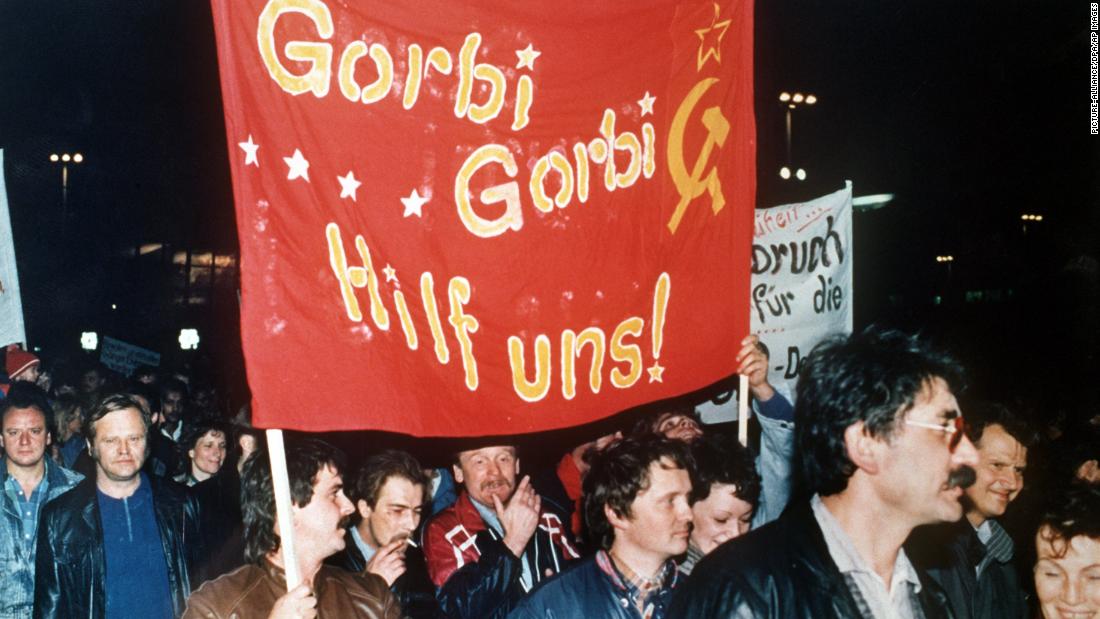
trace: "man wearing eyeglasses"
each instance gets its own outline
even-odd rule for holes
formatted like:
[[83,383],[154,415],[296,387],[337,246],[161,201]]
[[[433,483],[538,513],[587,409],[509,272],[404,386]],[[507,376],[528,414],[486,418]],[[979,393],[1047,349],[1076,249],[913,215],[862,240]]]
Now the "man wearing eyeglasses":
[[957,520],[964,514],[960,496],[974,480],[978,453],[963,431],[963,420],[954,393],[961,386],[961,369],[953,359],[913,336],[872,327],[862,333],[824,341],[810,355],[799,383],[796,410],[796,463],[811,500],[792,504],[777,521],[720,546],[696,565],[691,578],[676,591],[669,617],[776,617],[913,618],[950,616],[943,592],[913,567],[901,546],[916,525]]

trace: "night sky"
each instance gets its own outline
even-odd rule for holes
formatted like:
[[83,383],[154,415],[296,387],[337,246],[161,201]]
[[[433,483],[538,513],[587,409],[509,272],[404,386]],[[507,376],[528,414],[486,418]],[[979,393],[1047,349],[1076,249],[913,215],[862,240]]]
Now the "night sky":
[[[885,209],[855,215],[856,324],[882,321],[924,330],[960,350],[982,385],[1010,385],[1035,401],[1096,411],[1098,277],[1100,273],[1096,136],[1089,135],[1089,3],[1084,1],[920,2],[834,0],[817,2],[759,1],[756,7],[756,80],[759,207],[804,200],[839,189],[850,178],[857,195],[890,192],[898,197]],[[162,300],[165,288],[137,286],[124,251],[149,242],[233,252],[237,246],[210,7],[200,0],[116,0],[78,1],[0,0],[0,133],[30,344],[56,348],[73,344],[80,330],[94,328],[155,347],[179,321],[208,321],[232,340],[237,315],[231,306],[205,316],[183,315]],[[813,92],[820,103],[794,115],[793,162],[810,173],[803,183],[782,181],[776,173],[785,160],[781,90]],[[60,170],[47,156],[68,150],[84,152],[88,161],[72,169],[66,218],[61,207]],[[967,290],[1002,290],[1001,302],[964,303]],[[1021,213],[1042,213],[1044,221],[1022,233]],[[956,256],[950,274],[933,259],[938,253]]]

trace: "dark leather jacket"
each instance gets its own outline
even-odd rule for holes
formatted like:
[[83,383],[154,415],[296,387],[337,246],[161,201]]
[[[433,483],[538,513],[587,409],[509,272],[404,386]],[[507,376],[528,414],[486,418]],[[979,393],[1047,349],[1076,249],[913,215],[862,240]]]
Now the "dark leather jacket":
[[[611,561],[605,550],[594,555],[573,563],[555,578],[547,580],[520,601],[507,619],[641,619],[642,615],[635,606],[623,581],[611,566]],[[669,596],[684,577],[674,568],[669,571],[662,591],[651,595]]]
[[[406,571],[396,579],[390,588],[399,601],[403,614],[411,619],[435,619],[442,616],[435,595],[435,588],[429,577],[423,554],[420,549],[411,546],[406,548],[405,555]],[[324,562],[353,573],[362,573],[366,567],[366,562],[349,529],[345,536],[346,549],[330,557]]]
[[[36,561],[34,617],[38,619],[54,618],[77,619],[81,618],[98,619],[104,617],[106,565],[103,542],[103,531],[99,511],[94,478],[87,478],[74,488],[46,505],[41,516]],[[145,476],[153,493],[154,509],[166,561],[169,584],[175,616],[182,613],[191,583],[190,569],[202,552],[198,505],[185,488],[173,482],[152,476]]]
[[956,523],[920,527],[913,532],[906,544],[906,552],[915,565],[926,572],[945,592],[955,616],[959,619],[1026,619],[1029,615],[1028,603],[1017,567],[1011,559],[1004,563],[993,558],[984,568],[979,578],[975,569],[986,554],[986,549],[967,520],[963,518]]
[[[761,619],[859,619],[861,615],[842,575],[830,557],[826,543],[807,500],[790,506],[779,519],[759,529],[721,545],[696,564],[691,576],[676,591],[667,617],[690,619],[749,617]],[[924,574],[920,574],[922,587],[918,596],[925,619],[952,618],[945,595]]]
[[[278,599],[287,593],[284,571],[265,559],[261,565],[247,565],[202,585],[190,598],[183,619],[246,619],[267,617]],[[333,566],[322,566],[313,581],[313,590],[317,600],[318,617],[348,619],[400,619],[401,609],[382,578],[372,574],[354,574]]]

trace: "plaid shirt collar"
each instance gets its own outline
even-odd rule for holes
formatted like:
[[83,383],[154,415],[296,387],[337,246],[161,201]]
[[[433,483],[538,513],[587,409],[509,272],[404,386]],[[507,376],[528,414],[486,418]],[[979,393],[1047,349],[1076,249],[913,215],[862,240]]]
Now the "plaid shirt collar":
[[615,586],[626,593],[644,619],[655,619],[663,617],[671,597],[671,593],[678,582],[679,572],[674,561],[670,558],[653,577],[647,578],[638,574],[623,562],[614,560],[608,551],[600,550],[596,557],[597,564]]

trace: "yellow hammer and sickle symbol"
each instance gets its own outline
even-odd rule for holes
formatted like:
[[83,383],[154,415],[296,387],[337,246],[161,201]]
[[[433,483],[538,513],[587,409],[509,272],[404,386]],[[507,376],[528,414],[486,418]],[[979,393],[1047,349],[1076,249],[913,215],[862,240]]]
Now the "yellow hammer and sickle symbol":
[[683,146],[685,130],[692,111],[709,88],[719,80],[715,78],[705,78],[695,85],[678,108],[671,125],[667,149],[669,172],[681,197],[668,224],[671,233],[675,234],[688,204],[705,192],[710,193],[713,213],[718,214],[725,205],[717,169],[712,167],[706,175],[706,165],[715,146],[723,146],[729,134],[730,125],[717,106],[708,108],[703,112],[701,122],[707,130],[706,139],[689,175],[684,159]]

